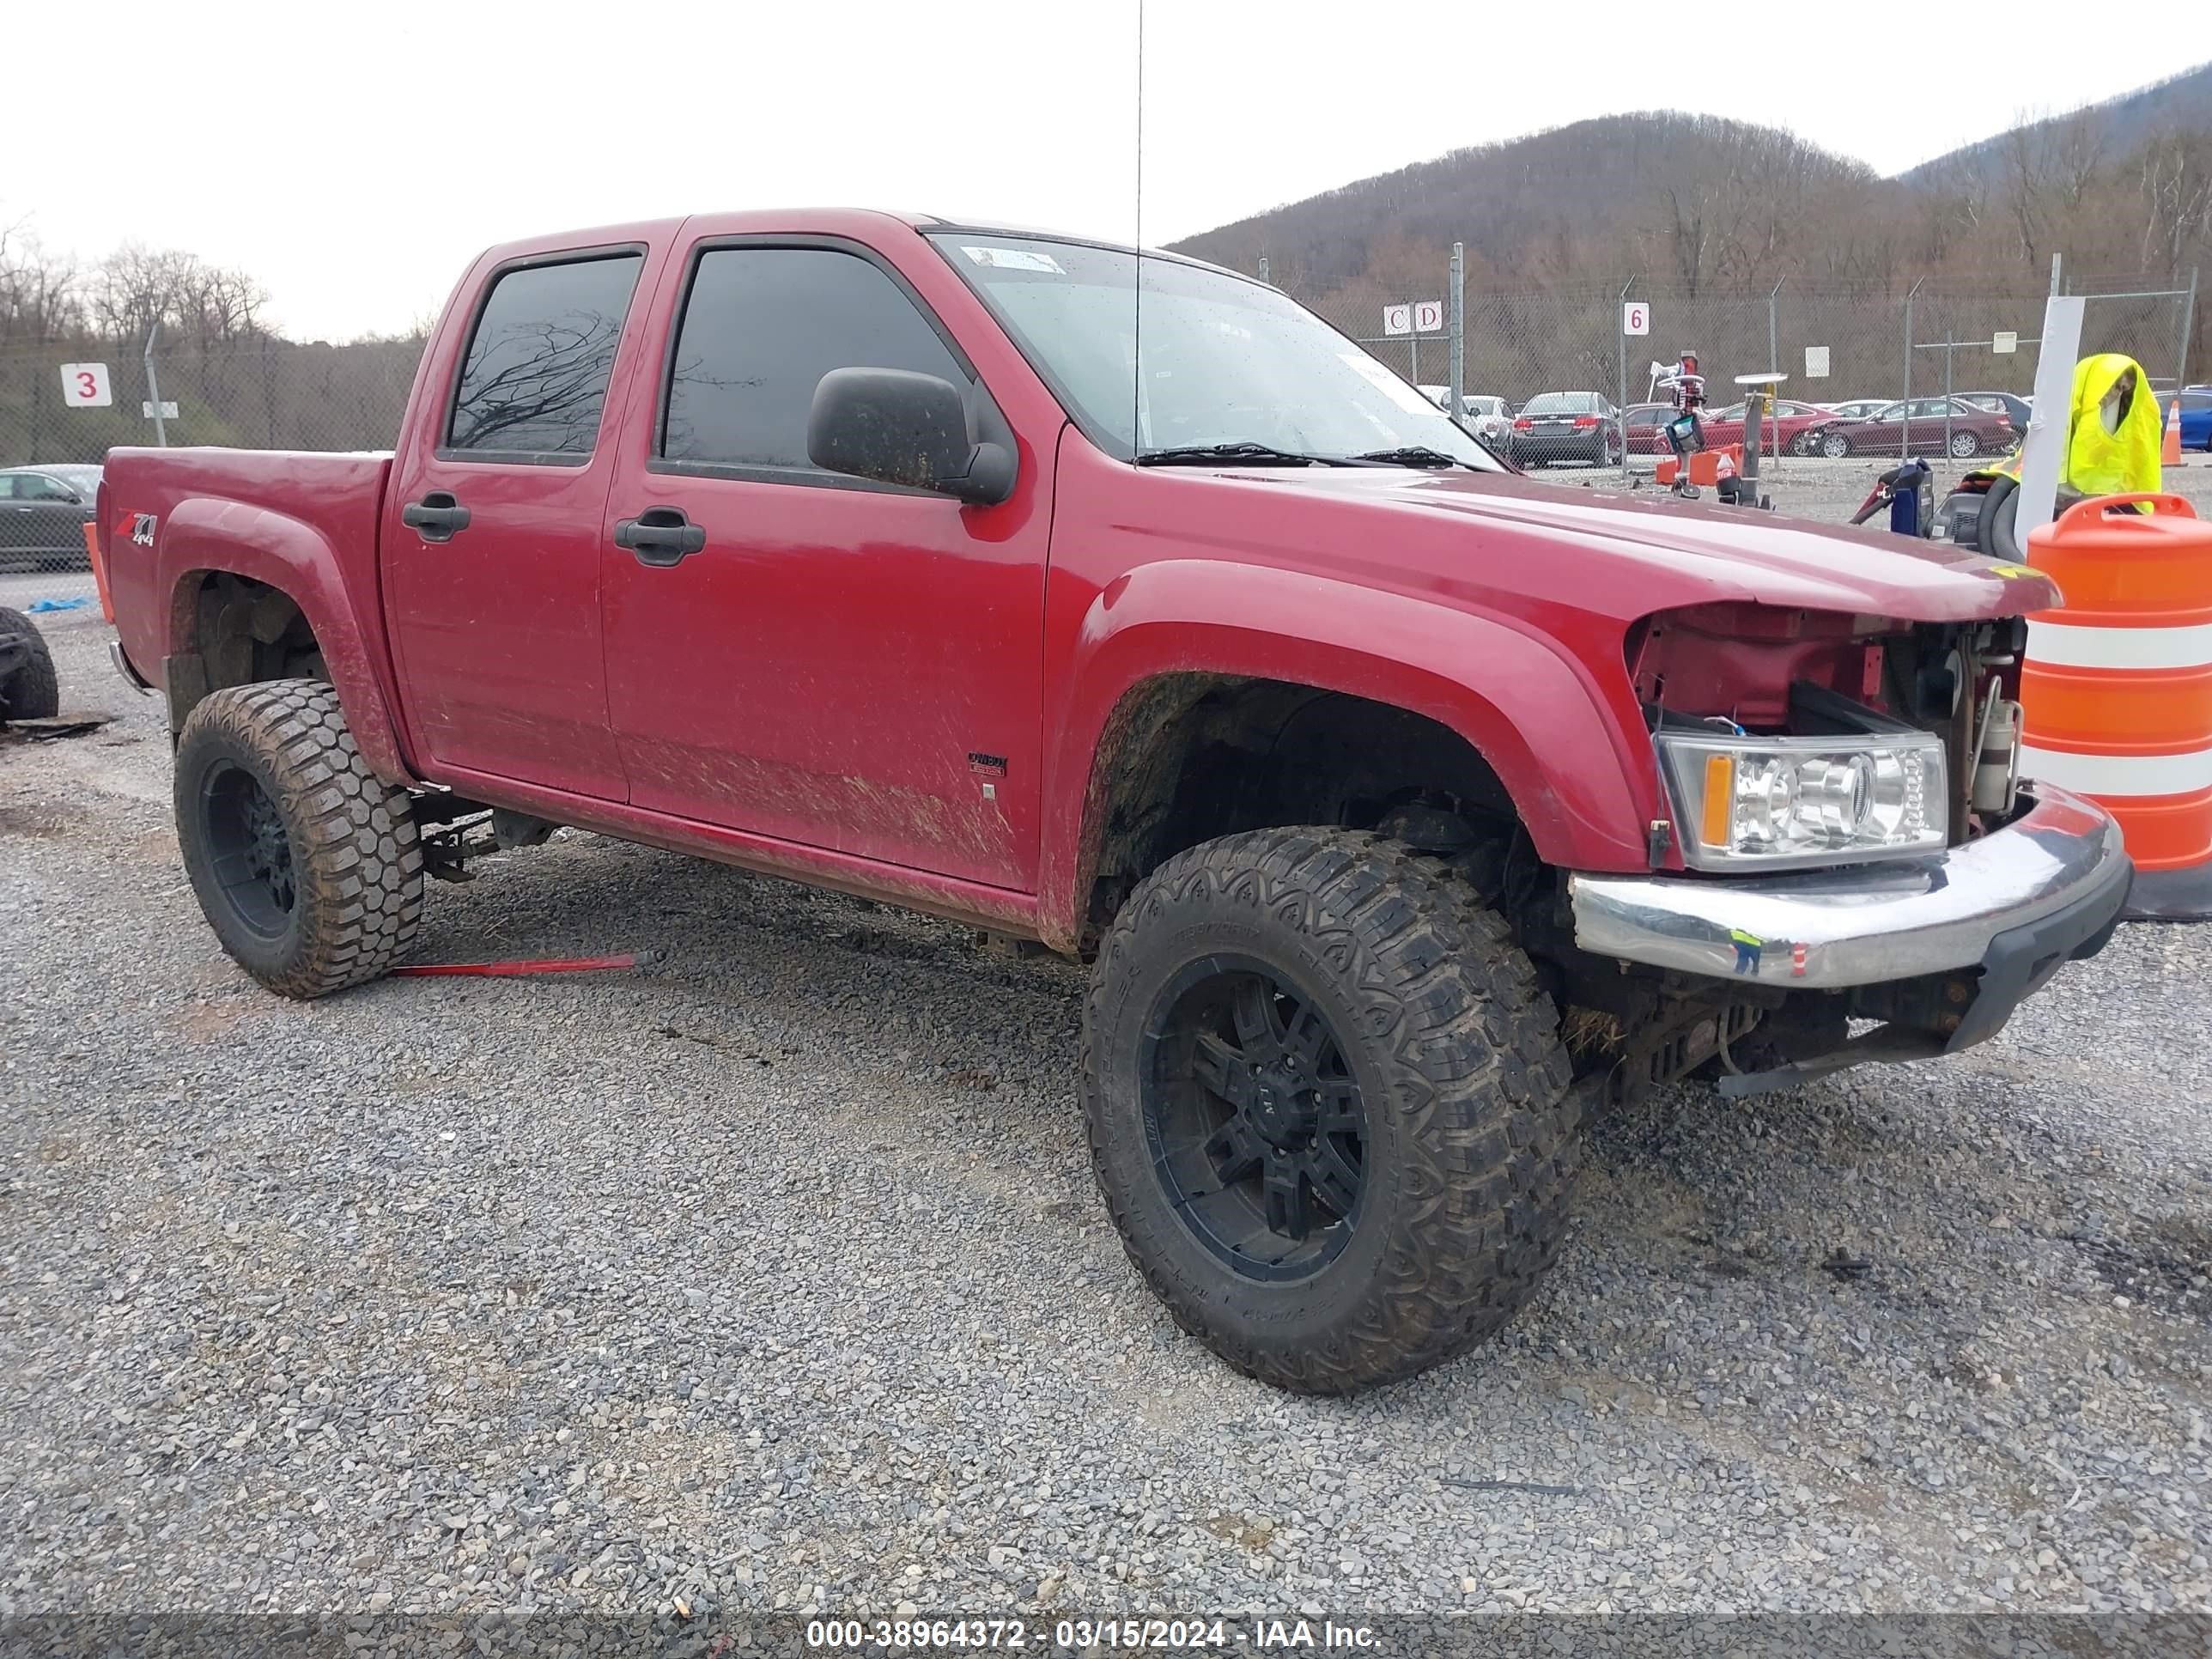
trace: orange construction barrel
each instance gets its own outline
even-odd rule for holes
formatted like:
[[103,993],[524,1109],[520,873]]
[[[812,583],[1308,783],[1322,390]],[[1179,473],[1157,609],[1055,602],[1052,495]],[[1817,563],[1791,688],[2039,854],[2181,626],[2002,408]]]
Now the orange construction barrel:
[[[2096,799],[2117,817],[2138,872],[2126,915],[2141,918],[2191,920],[2212,916],[2212,530],[2182,496],[2135,493],[2085,500],[2028,537],[2028,562],[2054,579],[2065,597],[2064,608],[2033,614],[2020,693],[2024,715],[2020,772]],[[2127,503],[2150,503],[2154,514],[2108,513]]]

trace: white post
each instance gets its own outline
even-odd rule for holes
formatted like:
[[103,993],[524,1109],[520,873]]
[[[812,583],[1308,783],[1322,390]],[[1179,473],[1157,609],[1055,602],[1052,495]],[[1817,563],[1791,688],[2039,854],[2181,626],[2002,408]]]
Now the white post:
[[2070,422],[2071,393],[2085,309],[2083,299],[2054,295],[2047,299],[2035,382],[2033,408],[2023,447],[2017,521],[2020,544],[2025,550],[2030,530],[2052,521]]

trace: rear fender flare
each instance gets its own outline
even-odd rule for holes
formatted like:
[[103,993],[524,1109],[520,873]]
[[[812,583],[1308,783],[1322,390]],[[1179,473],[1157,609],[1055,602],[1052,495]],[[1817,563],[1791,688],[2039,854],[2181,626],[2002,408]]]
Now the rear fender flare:
[[374,648],[339,579],[337,550],[319,532],[301,520],[263,507],[206,497],[191,497],[179,502],[165,515],[161,528],[159,591],[171,595],[167,648],[172,653],[188,648],[198,626],[198,592],[207,575],[229,574],[280,589],[299,606],[313,633],[356,745],[371,769],[386,781],[410,787],[418,781],[407,761]]
[[[1046,745],[1048,811],[1040,856],[1040,928],[1048,942],[1065,950],[1078,939],[1101,845],[1122,710],[1158,677],[1199,672],[1284,681],[1369,699],[1432,719],[1470,743],[1503,783],[1541,857],[1563,867],[1642,872],[1650,867],[1644,833],[1659,800],[1656,767],[1623,663],[1617,686],[1607,686],[1553,642],[1526,627],[1446,602],[1269,567],[1188,559],[1150,564],[1109,585],[1089,605],[1060,675],[1071,694]],[[1614,635],[1607,648],[1621,662],[1622,639]]]

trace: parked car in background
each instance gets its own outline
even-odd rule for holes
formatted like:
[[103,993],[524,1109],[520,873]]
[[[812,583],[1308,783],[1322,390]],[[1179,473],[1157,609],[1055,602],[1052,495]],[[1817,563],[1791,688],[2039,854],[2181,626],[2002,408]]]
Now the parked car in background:
[[[1502,398],[1486,394],[1462,393],[1460,416],[1462,425],[1496,447],[1503,449],[1511,412]],[[1449,390],[1446,386],[1423,385],[1417,388],[1440,409],[1449,411]]]
[[1630,405],[1622,414],[1625,446],[1627,453],[1662,455],[1671,453],[1665,434],[1665,425],[1674,412],[1671,404],[1645,403]]
[[82,526],[93,520],[101,469],[76,463],[0,469],[0,564],[27,566],[33,569],[89,568]]
[[2212,450],[2212,388],[2188,388],[2177,394],[2179,408],[2180,440],[2183,449]]
[[[1816,404],[1792,399],[1778,399],[1768,411],[1766,434],[1762,438],[1762,452],[1772,453],[1777,442],[1771,434],[1778,429],[1780,447],[1792,454],[1804,454],[1803,441],[1806,433],[1834,419],[1832,412]],[[1702,418],[1706,443],[1711,447],[1745,442],[1746,404],[1741,402],[1722,410],[1708,413]],[[1661,452],[1666,451],[1662,433]]]
[[1826,405],[1831,411],[1842,418],[1854,420],[1863,419],[1879,412],[1896,400],[1889,399],[1856,399]]
[[1904,448],[1948,453],[1956,459],[2007,452],[2019,436],[2007,416],[1978,408],[1960,398],[1938,397],[1893,402],[1862,421],[1838,418],[1808,428],[1799,441],[1804,453],[1838,459],[1855,454],[1896,453]]
[[1594,466],[1617,465],[1624,453],[1621,411],[1600,392],[1546,392],[1531,399],[1511,422],[1508,453],[1515,462],[1528,465],[1545,465],[1579,460]]
[[1503,398],[1486,394],[1466,394],[1463,398],[1465,420],[1482,440],[1502,451],[1506,447],[1513,413]]
[[2033,400],[2009,392],[1970,392],[1953,394],[1976,407],[2005,414],[2017,430],[2024,431],[2032,415]]

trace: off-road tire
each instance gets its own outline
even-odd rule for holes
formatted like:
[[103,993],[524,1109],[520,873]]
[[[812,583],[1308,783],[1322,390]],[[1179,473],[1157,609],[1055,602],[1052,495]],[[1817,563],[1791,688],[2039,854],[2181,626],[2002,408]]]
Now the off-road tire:
[[21,634],[27,641],[27,655],[0,686],[0,718],[21,720],[50,719],[59,714],[58,677],[50,651],[43,634],[27,616],[13,609],[0,607],[0,634]]
[[[1130,1259],[1180,1325],[1242,1373],[1295,1393],[1340,1395],[1407,1377],[1460,1354],[1494,1334],[1513,1316],[1556,1258],[1567,1217],[1580,1127],[1557,1014],[1504,922],[1441,864],[1375,835],[1325,827],[1267,830],[1224,837],[1179,854],[1138,885],[1103,939],[1084,1015],[1081,1062],[1087,1127],[1097,1178]],[[1144,1028],[1163,989],[1192,961],[1230,950],[1299,977],[1335,1030],[1368,1111],[1366,1194],[1350,1242],[1315,1276],[1283,1285],[1256,1282],[1224,1265],[1179,1219],[1148,1150],[1142,1065]]]
[[[174,792],[181,852],[196,895],[224,951],[267,988],[295,1000],[315,999],[379,977],[401,957],[415,938],[422,913],[423,859],[407,793],[376,777],[360,755],[331,686],[312,680],[286,678],[220,690],[197,704],[186,720],[177,747]],[[273,805],[287,845],[295,896],[287,917],[274,931],[256,928],[227,891],[216,872],[207,793],[211,778],[232,770],[247,774]]]

